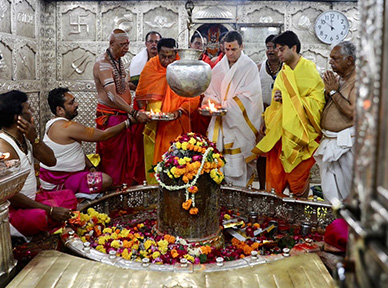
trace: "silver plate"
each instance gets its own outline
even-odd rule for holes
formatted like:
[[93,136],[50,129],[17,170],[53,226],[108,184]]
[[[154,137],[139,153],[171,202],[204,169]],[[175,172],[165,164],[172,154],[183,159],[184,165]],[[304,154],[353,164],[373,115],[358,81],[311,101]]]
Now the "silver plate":
[[154,114],[152,114],[149,112],[144,112],[151,117],[151,120],[156,121],[171,121],[176,119],[173,113]]
[[199,114],[205,116],[223,116],[227,114],[227,109],[223,108],[220,108],[216,111],[212,111],[207,109],[199,108],[198,107]]

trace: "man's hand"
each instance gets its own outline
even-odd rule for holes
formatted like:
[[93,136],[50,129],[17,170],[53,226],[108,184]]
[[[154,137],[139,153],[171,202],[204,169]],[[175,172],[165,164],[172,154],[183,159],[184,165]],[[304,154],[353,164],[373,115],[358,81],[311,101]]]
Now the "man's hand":
[[147,123],[151,122],[151,120],[150,116],[143,112],[145,110],[139,110],[136,116],[136,121],[139,123]]
[[71,218],[72,214],[71,210],[66,208],[60,207],[52,207],[52,210],[51,215],[48,215],[56,222],[62,222],[66,221]]
[[333,71],[326,71],[323,76],[324,86],[325,84],[325,90],[327,93],[333,90],[339,91],[339,82],[335,75]]
[[264,119],[263,119],[261,124],[259,132],[261,132],[259,133],[265,136],[266,134],[266,127]]
[[282,103],[282,94],[280,90],[276,90],[274,94],[274,101]]
[[24,134],[29,141],[33,143],[34,141],[37,137],[36,127],[35,126],[33,117],[31,118],[31,122],[29,122],[21,116],[18,116],[17,124],[18,124],[17,128]]

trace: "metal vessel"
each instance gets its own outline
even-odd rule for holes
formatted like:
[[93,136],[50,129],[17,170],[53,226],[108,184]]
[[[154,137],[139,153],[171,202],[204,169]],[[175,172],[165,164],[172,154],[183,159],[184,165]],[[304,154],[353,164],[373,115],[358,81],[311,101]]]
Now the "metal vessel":
[[167,76],[166,74],[167,81],[171,89],[180,96],[185,97],[195,97],[201,94],[208,88],[211,80],[211,69],[210,65],[200,60],[198,60],[202,53],[202,50],[190,49],[176,49],[181,59],[172,63],[167,66]]

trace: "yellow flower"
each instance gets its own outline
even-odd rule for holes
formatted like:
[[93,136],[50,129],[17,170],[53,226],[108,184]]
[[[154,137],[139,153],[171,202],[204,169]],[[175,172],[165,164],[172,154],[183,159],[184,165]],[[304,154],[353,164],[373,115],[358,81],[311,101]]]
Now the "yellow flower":
[[195,140],[192,136],[188,142],[189,143],[194,145],[197,141],[196,142],[196,138]]
[[139,248],[139,244],[134,244],[132,247],[133,250],[138,250]]
[[160,256],[160,252],[156,251],[152,254],[152,258],[155,259],[159,257]]
[[129,254],[128,249],[124,249],[122,253],[121,257],[127,260],[130,260],[132,256],[132,252],[130,253]]
[[182,146],[180,142],[176,142],[175,145],[177,149],[181,149],[181,145]]
[[144,244],[145,249],[148,250],[151,246],[157,244],[152,240],[147,240]]
[[106,241],[105,237],[103,236],[102,236],[98,238],[98,244],[100,245],[104,245]]
[[186,163],[185,159],[179,159],[178,161],[179,165],[185,165]]
[[169,172],[167,174],[169,178],[173,179],[173,175]]
[[196,144],[197,146],[202,147],[204,143],[203,142],[199,142],[199,140]]
[[225,214],[224,217],[225,220],[230,220],[231,218],[232,217],[228,214]]
[[87,211],[88,214],[90,215],[96,212],[94,208],[88,208]]
[[119,238],[117,233],[113,233],[110,235],[112,240],[113,238],[115,240]]
[[182,158],[186,161],[184,162],[191,162],[192,159],[188,157],[186,157]]
[[121,247],[120,241],[116,240],[115,240],[111,242],[111,247],[116,248],[116,249]]
[[182,145],[182,150],[187,150],[187,147],[189,143],[187,142],[183,142]]
[[194,263],[194,259],[195,261],[194,257],[188,254],[184,255],[184,257],[185,258],[192,263]]
[[168,244],[169,244],[167,240],[161,240],[157,242],[159,248],[163,248],[168,246]]
[[110,228],[106,228],[104,229],[103,230],[104,235],[105,234],[109,233],[110,235],[112,233],[112,229]]
[[106,250],[103,245],[98,245],[96,248],[96,250],[106,254]]

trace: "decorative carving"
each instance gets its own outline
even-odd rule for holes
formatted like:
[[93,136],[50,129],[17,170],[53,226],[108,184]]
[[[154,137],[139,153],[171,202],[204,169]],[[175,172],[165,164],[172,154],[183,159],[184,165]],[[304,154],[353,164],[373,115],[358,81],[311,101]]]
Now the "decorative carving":
[[81,48],[76,48],[75,50],[69,51],[65,54],[62,55],[62,75],[68,79],[75,80],[77,79],[82,80],[91,80],[93,75],[92,70],[94,62],[94,56],[92,53]]
[[9,0],[0,0],[0,32],[9,33],[11,33],[11,4]]
[[145,31],[155,30],[161,33],[165,37],[177,38],[178,34],[178,28],[176,24],[178,18],[178,14],[173,12],[173,11],[162,7],[158,7],[152,10],[151,10],[144,14]]
[[11,80],[12,78],[12,70],[13,72],[12,65],[12,53],[9,47],[8,47],[0,41],[0,55],[2,59],[0,61],[0,79]]
[[26,37],[35,38],[35,9],[31,6],[29,2],[24,0],[20,0],[22,1],[16,1],[15,8],[15,13],[16,31],[17,35],[20,35]]
[[23,79],[28,80],[35,80],[36,78],[35,69],[36,55],[34,51],[27,45],[25,45],[16,52],[16,61],[17,67],[16,71],[17,79],[19,80]]
[[62,24],[62,39],[66,41],[72,40],[73,41],[78,41],[95,40],[96,36],[95,26],[96,18],[96,14],[89,10],[83,7],[78,7],[62,14],[61,20]]
[[130,10],[123,7],[119,6],[102,13],[102,23],[115,23],[112,25],[105,25],[102,27],[103,31],[103,40],[108,40],[113,29],[118,28],[123,30],[127,32],[131,41],[137,39],[137,34],[138,30],[135,24],[137,20],[137,15],[131,12]]

